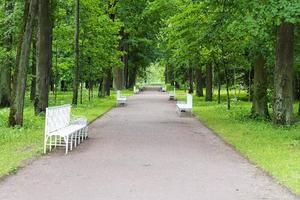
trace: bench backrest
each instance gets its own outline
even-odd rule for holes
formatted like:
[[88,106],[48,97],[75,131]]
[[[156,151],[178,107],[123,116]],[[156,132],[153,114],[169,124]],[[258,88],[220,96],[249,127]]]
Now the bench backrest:
[[47,108],[46,111],[45,127],[45,131],[46,133],[50,133],[59,129],[66,127],[70,124],[71,106],[72,105],[62,105],[64,106],[51,107]]
[[192,108],[193,104],[193,96],[191,94],[187,94],[187,105]]

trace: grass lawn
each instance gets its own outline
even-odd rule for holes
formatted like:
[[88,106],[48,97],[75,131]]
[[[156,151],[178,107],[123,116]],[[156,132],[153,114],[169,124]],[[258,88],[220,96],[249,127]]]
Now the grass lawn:
[[[193,111],[196,117],[213,130],[222,138],[253,163],[260,167],[274,177],[280,183],[288,187],[297,194],[300,194],[300,124],[298,121],[295,125],[288,127],[275,126],[270,122],[253,120],[249,117],[251,106],[250,102],[240,101],[232,102],[232,109],[228,112],[225,98],[225,93],[223,90],[222,98],[223,100],[221,104],[217,104],[215,96],[214,98],[214,102],[205,102],[204,98],[195,97]],[[184,92],[178,91],[180,100],[184,99]],[[242,95],[242,99],[248,99]],[[295,107],[295,111],[298,107],[298,103]]]
[[[7,122],[9,111],[9,109],[0,109],[0,177],[13,173],[21,166],[22,162],[32,157],[41,155],[43,151],[44,127],[44,117],[38,117],[34,115],[33,107],[27,96],[24,115],[24,127],[12,129],[7,127]],[[72,115],[79,116],[86,116],[90,122],[91,121],[103,114],[116,105],[115,94],[110,97],[100,98],[96,96],[89,102],[86,93],[83,99],[83,104],[80,104],[76,107],[72,107]],[[56,103],[52,94],[50,97],[50,106],[57,105],[70,104],[72,96],[70,92],[65,93],[61,92],[57,96]],[[128,96],[133,93],[130,91],[125,91],[121,94]]]

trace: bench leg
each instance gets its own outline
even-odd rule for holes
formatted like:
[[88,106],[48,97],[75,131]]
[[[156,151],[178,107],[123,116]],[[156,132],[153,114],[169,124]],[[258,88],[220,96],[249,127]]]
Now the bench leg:
[[85,129],[85,139],[89,138],[88,137],[88,126],[86,126]]
[[57,146],[57,136],[55,136],[55,144],[54,145],[56,149]]
[[66,147],[65,152],[65,154],[68,154],[68,150],[69,140],[69,136],[65,136],[67,137],[64,137]]
[[49,137],[45,136],[44,143],[44,154],[46,154],[47,150],[47,142],[48,138]]
[[80,130],[80,133],[79,137],[81,142],[83,142],[84,138],[84,128]]
[[49,151],[52,151],[52,136],[50,136],[49,139],[50,140],[49,143]]
[[73,148],[73,141],[74,133],[72,133],[70,139],[70,149],[72,152]]

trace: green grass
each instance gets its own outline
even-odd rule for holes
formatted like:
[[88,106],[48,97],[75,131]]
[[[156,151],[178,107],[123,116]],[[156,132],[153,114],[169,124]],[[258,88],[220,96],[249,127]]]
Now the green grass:
[[[295,193],[300,194],[300,124],[298,121],[294,126],[285,127],[273,125],[270,121],[260,121],[254,120],[249,117],[251,106],[250,102],[238,101],[232,102],[232,109],[228,112],[224,92],[222,92],[222,98],[223,100],[221,104],[217,104],[215,96],[214,98],[214,102],[205,102],[203,97],[201,98],[195,97],[193,111],[196,117],[202,121],[207,126],[213,130],[223,139],[234,147],[238,151],[252,162],[264,170],[276,179],[280,183],[287,186]],[[184,99],[184,92],[178,91],[179,97],[180,100]],[[294,106],[296,111],[298,104]],[[248,98],[242,97],[243,100]]]
[[[21,166],[24,161],[30,158],[41,155],[43,150],[44,126],[44,117],[38,117],[34,115],[33,107],[27,97],[25,102],[24,121],[24,127],[12,129],[7,127],[7,120],[9,112],[9,109],[0,109],[0,177],[16,172],[19,167]],[[72,107],[72,115],[79,116],[83,116],[87,117],[89,121],[93,120],[114,107],[116,103],[114,93],[111,97],[99,98],[95,96],[89,103],[87,96],[86,91],[83,100],[83,104],[80,104],[76,107]],[[69,104],[72,96],[70,92],[64,93],[60,92],[55,103],[53,95],[50,96],[50,106],[57,105]],[[130,91],[125,91],[121,94],[128,96],[133,93]]]

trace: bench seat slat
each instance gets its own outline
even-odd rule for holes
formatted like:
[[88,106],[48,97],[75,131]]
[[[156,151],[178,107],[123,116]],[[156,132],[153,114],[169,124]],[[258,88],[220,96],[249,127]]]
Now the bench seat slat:
[[54,136],[56,135],[61,136],[66,136],[71,134],[84,128],[85,128],[85,125],[70,125],[68,126],[63,128],[52,132],[47,135]]

